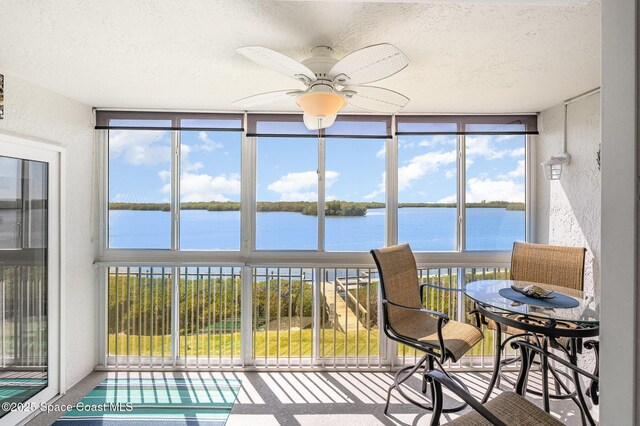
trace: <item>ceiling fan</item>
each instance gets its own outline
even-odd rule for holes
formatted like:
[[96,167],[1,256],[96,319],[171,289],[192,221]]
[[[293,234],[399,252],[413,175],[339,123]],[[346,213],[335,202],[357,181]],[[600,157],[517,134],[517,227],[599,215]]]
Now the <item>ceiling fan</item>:
[[273,50],[259,46],[238,47],[237,52],[256,63],[267,67],[300,81],[307,87],[303,90],[293,89],[276,91],[259,94],[236,100],[234,104],[244,109],[289,98],[295,101],[304,110],[304,122],[307,128],[314,130],[329,127],[335,122],[337,114],[347,103],[364,110],[385,113],[394,113],[400,110],[409,102],[409,98],[399,93],[385,88],[362,85],[390,77],[409,65],[409,59],[397,48],[390,44],[377,44],[354,51],[339,60],[333,57],[333,49],[326,46],[318,46],[311,50],[311,57],[300,62]]

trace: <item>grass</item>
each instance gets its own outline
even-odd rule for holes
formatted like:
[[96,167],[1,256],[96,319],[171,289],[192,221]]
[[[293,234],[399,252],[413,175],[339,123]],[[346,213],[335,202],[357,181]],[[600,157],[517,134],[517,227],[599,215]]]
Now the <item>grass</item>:
[[[303,330],[294,329],[281,331],[270,330],[268,334],[264,331],[254,332],[254,357],[284,358],[311,357],[313,336],[312,331],[307,329]],[[379,330],[371,329],[368,335],[366,329],[361,330],[358,337],[355,331],[346,333],[338,331],[334,333],[333,329],[320,330],[320,346],[319,355],[325,357],[343,357],[368,356],[379,356]],[[208,336],[203,335],[180,336],[180,356],[216,357],[220,356],[225,357],[240,357],[240,332]],[[164,345],[164,356],[170,356],[170,336],[141,336],[127,336],[120,333],[117,337],[118,355],[126,355],[128,346],[130,356],[163,356],[162,345]],[[467,355],[474,356],[491,356],[493,352],[493,333],[489,330],[485,330],[484,347],[480,343],[471,349]],[[116,355],[116,335],[109,334],[109,355]],[[398,348],[398,355],[403,355],[403,348],[401,344]],[[406,348],[405,354],[413,354],[413,349]]]

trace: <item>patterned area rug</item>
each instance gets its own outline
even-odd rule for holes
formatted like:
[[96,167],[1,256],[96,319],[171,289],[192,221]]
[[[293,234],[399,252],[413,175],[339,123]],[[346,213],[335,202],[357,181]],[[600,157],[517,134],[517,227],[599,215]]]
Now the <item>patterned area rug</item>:
[[171,425],[224,425],[235,401],[241,385],[240,381],[205,378],[163,378],[134,379],[130,378],[107,378],[87,394],[75,408],[56,421],[55,425],[121,425],[134,424],[138,426],[152,425],[156,426]]

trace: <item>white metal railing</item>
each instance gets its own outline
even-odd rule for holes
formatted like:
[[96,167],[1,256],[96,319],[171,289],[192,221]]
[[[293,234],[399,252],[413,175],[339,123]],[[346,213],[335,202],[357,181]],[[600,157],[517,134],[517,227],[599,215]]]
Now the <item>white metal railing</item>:
[[46,268],[41,265],[0,265],[0,309],[2,324],[0,331],[0,367],[5,368],[35,368],[40,369],[47,366],[48,357],[47,344],[47,301]]
[[[417,351],[388,341],[381,329],[378,270],[371,268],[336,268],[208,266],[154,267],[112,266],[107,268],[107,286],[108,304],[105,366],[130,368],[147,367],[220,367],[293,368],[304,367],[327,368],[385,368],[413,363],[420,357]],[[467,282],[479,279],[508,278],[508,268],[439,268],[429,267],[419,269],[419,281],[458,290]],[[468,314],[474,305],[460,292],[423,288],[423,302],[425,307],[445,313],[452,319],[469,322],[474,320]],[[492,364],[494,331],[484,329],[486,339],[451,367],[488,368]],[[243,300],[250,305],[243,308]]]

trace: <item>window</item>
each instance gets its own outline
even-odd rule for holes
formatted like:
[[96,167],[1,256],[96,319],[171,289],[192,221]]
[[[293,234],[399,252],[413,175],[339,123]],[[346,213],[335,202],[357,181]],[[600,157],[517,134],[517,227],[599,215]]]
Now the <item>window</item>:
[[466,139],[466,250],[511,250],[514,241],[525,241],[525,135],[468,135]]
[[385,246],[385,236],[385,141],[380,139],[326,138],[326,175],[325,232],[326,237],[325,247],[326,251],[367,251],[373,248]]
[[201,131],[186,131],[182,130],[180,140],[180,248],[184,250],[240,250],[240,217],[241,173],[241,134],[236,132]]
[[109,248],[140,248],[171,249],[171,244],[171,132],[164,130],[139,130],[115,129],[109,131]]
[[[314,250],[337,251],[366,251],[385,244],[385,140],[390,136],[390,121],[388,117],[369,116],[363,117],[339,117],[333,126],[318,133],[305,129],[300,116],[271,115],[249,117],[249,136],[256,137],[257,163],[256,172],[257,202],[256,225],[256,250]],[[324,214],[318,215],[318,205],[324,205]]]
[[[398,242],[409,242],[416,251],[450,251],[454,250],[485,251],[510,250],[513,242],[525,240],[525,210],[526,134],[537,133],[535,116],[402,116],[397,118],[398,152]],[[465,201],[462,209],[460,199]]]
[[[514,241],[525,240],[526,162],[527,134],[536,134],[536,116],[396,116],[395,140],[391,140],[391,116],[339,116],[332,127],[318,131],[307,130],[299,114],[220,114],[115,112],[99,111],[96,128],[108,130],[107,249],[158,249],[188,251],[257,251],[364,252],[396,241],[410,243],[415,252],[508,251]],[[396,211],[388,212],[387,197],[398,207]],[[253,217],[241,214],[255,211]],[[248,237],[241,246],[241,235]],[[249,191],[242,197],[242,188]]]
[[260,137],[257,141],[257,202],[256,225],[256,249],[261,250],[287,250],[291,249],[304,250],[317,250],[318,240],[317,208],[318,196],[318,155],[317,140],[313,138],[279,137]]
[[96,129],[108,129],[108,248],[125,249],[240,250],[240,177],[242,129],[240,115],[152,113],[132,112],[103,112],[98,113]]
[[398,136],[398,237],[400,242],[408,242],[415,251],[453,251],[457,249],[456,231],[457,205],[457,137],[453,135],[433,135],[415,136]]
[[325,130],[325,251],[366,251],[385,245],[386,214],[385,143],[390,131],[389,118],[376,116],[360,117],[346,117],[342,116],[332,127]]

